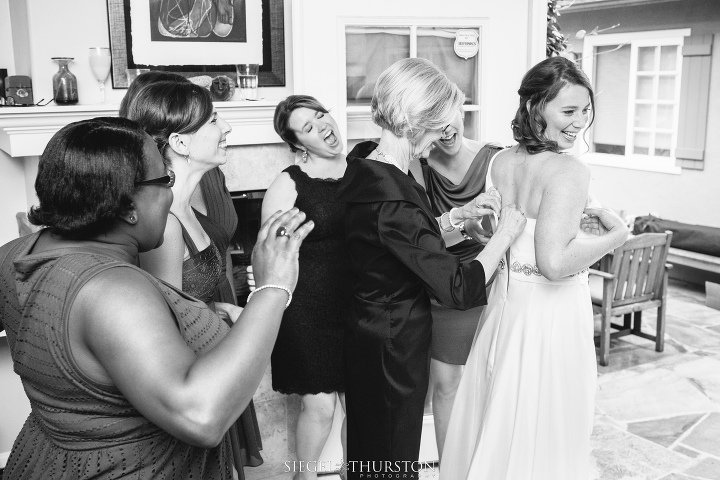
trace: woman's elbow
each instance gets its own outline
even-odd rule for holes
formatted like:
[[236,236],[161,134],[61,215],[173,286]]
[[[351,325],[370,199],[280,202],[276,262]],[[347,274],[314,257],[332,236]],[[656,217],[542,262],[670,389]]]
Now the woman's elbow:
[[213,413],[205,414],[196,414],[185,414],[179,433],[180,439],[191,445],[202,448],[213,448],[220,444],[229,427],[229,423],[227,418],[222,418],[218,415]]
[[537,266],[540,273],[546,278],[551,281],[555,281],[561,279],[564,275],[562,267],[562,263],[558,260],[549,259],[545,261],[538,259]]

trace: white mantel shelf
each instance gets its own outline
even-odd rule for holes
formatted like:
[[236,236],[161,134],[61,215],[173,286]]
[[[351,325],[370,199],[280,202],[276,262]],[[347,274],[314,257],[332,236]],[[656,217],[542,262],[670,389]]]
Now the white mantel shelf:
[[[41,155],[50,138],[61,128],[68,123],[101,116],[117,116],[118,105],[107,104],[86,105],[31,107],[0,107],[0,149],[12,157],[25,157]],[[227,137],[228,145],[250,145],[283,143],[273,129],[273,116],[278,100],[263,100],[259,101],[214,102],[219,115],[232,126],[233,130]]]

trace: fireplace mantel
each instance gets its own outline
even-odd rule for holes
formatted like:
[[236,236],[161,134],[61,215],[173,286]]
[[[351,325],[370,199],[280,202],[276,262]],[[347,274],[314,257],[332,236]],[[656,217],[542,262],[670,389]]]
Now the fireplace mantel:
[[[60,128],[69,123],[99,116],[117,116],[118,105],[107,104],[87,105],[31,107],[0,107],[0,149],[12,157],[25,157],[41,155],[48,141]],[[260,101],[215,102],[214,104],[220,116],[232,126],[233,130],[227,137],[227,145],[251,145],[274,144],[282,142],[273,129],[273,114],[278,101],[264,100]]]

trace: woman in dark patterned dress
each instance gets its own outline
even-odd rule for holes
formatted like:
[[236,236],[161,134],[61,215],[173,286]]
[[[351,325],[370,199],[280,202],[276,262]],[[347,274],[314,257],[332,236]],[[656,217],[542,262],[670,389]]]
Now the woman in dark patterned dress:
[[[237,218],[219,166],[227,161],[226,136],[232,129],[214,110],[208,91],[188,82],[161,81],[144,86],[127,103],[127,117],[137,121],[154,138],[165,160],[175,172],[174,198],[165,232],[165,241],[161,247],[141,255],[140,266],[157,277],[202,300],[228,321],[233,321],[243,309],[237,307],[230,277],[232,268],[229,261],[228,248],[237,223]],[[248,408],[231,431],[236,468],[243,479],[243,465],[258,466],[263,461],[259,451],[262,447],[254,406],[251,402]]]
[[[69,124],[52,137],[40,160],[36,185],[40,205],[30,210],[29,221],[47,227],[0,247],[0,332],[5,329],[15,369],[33,408],[14,444],[3,473],[6,480],[64,480],[140,478],[232,480],[233,466],[229,429],[248,404],[265,371],[284,310],[297,279],[299,245],[312,227],[297,210],[275,216],[260,229],[253,257],[258,288],[232,330],[203,303],[137,267],[138,254],[161,245],[172,200],[173,172],[164,164],[154,142],[135,122],[122,118],[97,118]],[[284,228],[292,238],[276,236],[278,228]]]
[[[262,221],[279,210],[286,211],[296,205],[316,224],[312,234],[304,243],[300,255],[300,274],[294,302],[286,311],[271,359],[273,389],[285,394],[299,394],[302,399],[302,409],[299,416],[296,435],[297,460],[308,462],[317,461],[331,429],[337,397],[345,409],[343,360],[344,312],[350,292],[343,228],[344,206],[336,201],[336,191],[346,167],[342,141],[335,120],[315,98],[304,95],[292,95],[278,104],[274,119],[275,130],[300,157],[298,164],[289,167],[279,174],[267,191],[262,206]],[[300,471],[294,477],[303,480],[317,478],[317,471]],[[344,447],[345,425],[343,421],[342,438]]]

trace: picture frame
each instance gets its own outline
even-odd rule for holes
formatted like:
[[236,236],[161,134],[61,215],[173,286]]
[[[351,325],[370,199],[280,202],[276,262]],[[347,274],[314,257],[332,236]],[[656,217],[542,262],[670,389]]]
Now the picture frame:
[[[146,68],[172,72],[187,76],[208,75],[212,77],[219,75],[226,75],[236,81],[235,65],[176,65],[160,66],[135,64],[132,57],[132,40],[130,24],[130,0],[107,0],[110,44],[112,60],[111,75],[113,89],[122,89],[128,87],[126,68]],[[262,16],[263,64],[259,67],[258,81],[259,87],[278,86],[286,86],[285,67],[284,22],[284,9],[283,0],[262,0]]]

